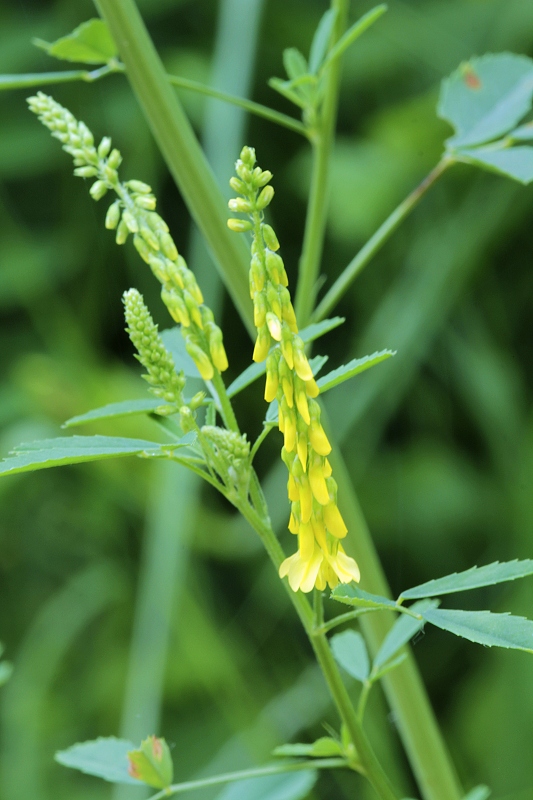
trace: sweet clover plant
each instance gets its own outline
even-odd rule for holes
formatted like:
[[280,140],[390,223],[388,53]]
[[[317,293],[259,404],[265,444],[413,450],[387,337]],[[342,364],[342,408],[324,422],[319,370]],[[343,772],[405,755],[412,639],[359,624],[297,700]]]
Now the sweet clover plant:
[[[154,734],[140,744],[110,737],[77,744],[57,754],[57,762],[110,781],[154,788],[153,800],[200,788],[268,776],[305,772],[310,781],[291,790],[287,783],[282,796],[294,800],[308,793],[320,770],[353,770],[365,777],[381,800],[399,800],[399,795],[370,742],[365,726],[365,707],[372,688],[382,681],[423,800],[481,800],[489,795],[484,785],[464,794],[409,652],[408,643],[425,626],[433,626],[476,643],[533,653],[533,621],[515,615],[440,607],[445,596],[533,575],[533,560],[495,563],[427,581],[392,598],[381,575],[374,545],[359,531],[352,531],[342,511],[348,502],[334,477],[345,468],[335,446],[335,425],[327,422],[320,399],[325,392],[396,355],[392,349],[373,353],[323,375],[324,357],[311,357],[311,344],[344,320],[327,318],[352,282],[430,188],[453,164],[464,163],[527,184],[533,181],[533,124],[530,120],[533,92],[533,60],[506,52],[472,58],[443,81],[437,113],[454,128],[438,164],[386,220],[331,284],[320,294],[330,161],[335,134],[342,55],[387,9],[381,4],[348,27],[348,0],[332,0],[317,29],[307,57],[293,47],[283,53],[286,78],[272,78],[269,85],[297,107],[298,118],[166,73],[132,0],[98,0],[101,19],[91,19],[52,44],[37,42],[51,57],[87,65],[88,69],[0,78],[0,89],[38,87],[28,106],[74,161],[74,174],[90,183],[89,192],[94,201],[110,200],[103,221],[120,246],[131,243],[161,286],[161,299],[176,327],[160,333],[140,292],[132,287],[123,296],[126,327],[152,396],[107,405],[66,421],[66,428],[132,415],[149,415],[163,430],[164,442],[109,436],[70,436],[18,445],[0,466],[4,476],[66,464],[128,456],[175,461],[189,469],[221,493],[250,524],[261,541],[306,632],[338,714],[338,727],[311,744],[287,743],[275,748],[273,761],[263,766],[185,782],[175,779],[170,751],[164,739]],[[152,188],[138,178],[129,178],[119,150],[105,134],[97,141],[88,126],[39,87],[78,80],[91,82],[117,72],[125,73],[188,207],[214,257],[235,306],[250,334],[250,366],[228,387],[223,376],[229,365],[221,330],[158,207]],[[296,289],[290,288],[279,239],[267,219],[269,205],[275,202],[273,176],[266,164],[258,165],[262,144],[244,145],[236,157],[229,212],[174,91],[173,84],[239,105],[306,138],[312,153],[311,187]],[[291,510],[287,523],[296,545],[285,554],[273,529],[265,495],[253,463],[258,450],[277,427]],[[264,419],[262,433],[252,443],[242,431],[231,400],[257,380],[264,380]],[[325,595],[338,602],[339,613],[326,619],[322,602]],[[344,672],[360,685],[356,704]],[[203,381],[202,391],[188,389],[192,379]],[[7,680],[10,669],[4,662],[0,681]]]

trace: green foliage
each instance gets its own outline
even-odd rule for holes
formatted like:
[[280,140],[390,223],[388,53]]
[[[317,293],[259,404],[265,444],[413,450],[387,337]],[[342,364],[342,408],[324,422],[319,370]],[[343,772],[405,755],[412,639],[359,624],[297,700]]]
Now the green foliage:
[[43,49],[51,56],[61,60],[91,64],[106,64],[117,56],[117,48],[106,24],[100,19],[92,19],[79,25],[69,34],[64,36],[52,43],[48,43],[40,39],[33,39],[34,44]]
[[498,614],[487,611],[469,611],[442,609],[438,609],[434,606],[427,606],[419,611],[425,620],[442,629],[469,640],[490,647],[495,646],[510,649],[517,649],[533,653],[533,622],[524,618],[507,614]]
[[304,800],[309,794],[318,779],[318,772],[311,770],[290,775],[277,775],[240,781],[229,786],[218,795],[218,800]]
[[145,457],[169,457],[173,450],[190,445],[195,438],[189,433],[180,440],[167,445],[161,445],[157,442],[119,437],[97,436],[77,436],[43,440],[20,445],[0,465],[0,474],[13,474],[64,465],[135,455]]
[[381,668],[395,656],[412,638],[417,633],[423,628],[426,620],[425,613],[437,607],[439,603],[429,600],[422,600],[412,606],[410,610],[415,614],[420,615],[418,619],[410,616],[402,616],[398,618],[388,633],[381,645],[376,655],[372,666],[377,670]]
[[354,359],[347,364],[336,369],[319,379],[317,383],[321,391],[324,392],[337,386],[345,381],[395,355],[395,351],[385,350],[359,359]]
[[368,679],[370,672],[370,666],[369,657],[363,637],[357,632],[351,630],[347,630],[332,637],[330,641],[334,657],[347,673],[359,681],[364,683]]
[[439,579],[432,580],[403,592],[400,597],[406,599],[415,599],[436,596],[488,586],[528,576],[533,574],[533,560],[528,559],[521,561],[517,560],[503,563],[496,562],[482,567],[475,567],[460,573],[455,573]]
[[109,404],[93,410],[81,415],[77,415],[67,420],[62,427],[66,428],[89,424],[95,421],[101,421],[144,414],[157,413],[157,409],[161,407],[161,402],[155,399],[145,398],[147,399],[129,400]]
[[129,764],[129,772],[137,779],[157,789],[167,788],[173,781],[173,766],[168,746],[165,740],[154,736],[150,736],[142,742],[139,749],[134,749],[128,752]]
[[389,610],[397,608],[397,604],[387,598],[368,593],[353,585],[339,585],[331,593],[332,598],[344,604],[363,609],[378,609]]
[[113,737],[101,737],[96,740],[76,744],[63,751],[56,753],[55,760],[60,764],[103,779],[110,782],[139,785],[139,781],[130,774],[128,755],[135,747],[131,742]]

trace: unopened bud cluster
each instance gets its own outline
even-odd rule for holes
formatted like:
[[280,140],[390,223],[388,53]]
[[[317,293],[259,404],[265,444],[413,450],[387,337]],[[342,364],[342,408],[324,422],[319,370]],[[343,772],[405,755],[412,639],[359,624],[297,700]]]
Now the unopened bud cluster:
[[254,319],[258,332],[253,358],[257,363],[266,359],[266,376],[265,399],[270,402],[277,398],[279,410],[279,428],[284,436],[283,459],[289,471],[288,494],[292,505],[288,530],[298,536],[298,551],[283,562],[280,568],[280,577],[288,576],[291,589],[308,592],[314,587],[321,589],[359,580],[359,570],[355,561],[345,554],[340,541],[348,531],[337,506],[337,487],[328,458],[331,447],[320,421],[320,408],[315,399],[319,392],[298,331],[284,264],[278,252],[279,243],[273,229],[263,222],[263,210],[272,200],[275,191],[269,184],[273,174],[256,166],[255,151],[249,147],[244,147],[236,164],[237,177],[230,179],[230,185],[241,196],[229,201],[230,210],[248,215],[248,220],[230,219],[227,225],[234,231],[252,231],[253,238],[250,274],[250,292],[254,305]]
[[156,200],[149,185],[133,179],[124,183],[119,181],[118,171],[122,158],[118,149],[113,149],[110,138],[105,136],[96,148],[92,134],[84,123],[77,121],[70,112],[44,93],[40,92],[28,100],[29,107],[63,144],[63,149],[74,157],[75,173],[79,177],[96,178],[89,191],[94,200],[99,200],[111,189],[119,197],[109,207],[106,217],[106,228],[116,230],[116,242],[123,245],[131,233],[134,246],[162,284],[162,299],[174,320],[182,326],[187,349],[204,380],[212,380],[215,370],[224,371],[228,365],[221,330],[215,323],[212,312],[203,303],[203,297],[195,278],[178,252],[166,222],[155,212]]
[[249,481],[249,463],[250,445],[246,438],[246,435],[215,426],[205,425],[201,427],[201,433],[208,441],[214,452],[214,464],[220,476],[226,484],[228,489],[234,488],[246,495]]
[[164,414],[176,413],[184,403],[182,395],[185,384],[185,377],[183,372],[177,372],[171,355],[166,349],[157,328],[144,302],[141,294],[135,289],[131,289],[123,294],[128,335],[139,354],[135,356],[145,368],[148,373],[142,377],[150,384],[150,391],[157,397],[164,401],[164,405],[157,409],[157,413]]

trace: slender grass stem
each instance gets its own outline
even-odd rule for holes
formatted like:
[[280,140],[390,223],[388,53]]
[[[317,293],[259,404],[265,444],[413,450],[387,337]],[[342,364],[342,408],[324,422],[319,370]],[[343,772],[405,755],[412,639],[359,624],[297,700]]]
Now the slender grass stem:
[[330,758],[328,759],[319,759],[291,762],[283,762],[262,767],[226,773],[202,779],[172,785],[151,796],[148,800],[159,800],[188,791],[231,782],[292,772],[319,769],[349,768],[348,763],[342,758]]
[[352,282],[386,242],[392,234],[408,215],[427,191],[454,161],[446,155],[416,188],[397,207],[389,216],[350,262],[317,306],[311,318],[313,322],[318,322],[327,316],[347,290]]
[[[305,226],[303,247],[299,267],[299,273],[295,304],[295,312],[300,327],[307,325],[315,304],[318,276],[323,247],[327,217],[328,190],[330,159],[335,133],[341,70],[341,59],[336,59],[331,65],[327,73],[324,100],[319,115],[313,139],[313,160],[310,195]],[[339,40],[346,30],[349,4],[348,0],[332,0],[331,8],[337,11],[334,33],[335,42]]]

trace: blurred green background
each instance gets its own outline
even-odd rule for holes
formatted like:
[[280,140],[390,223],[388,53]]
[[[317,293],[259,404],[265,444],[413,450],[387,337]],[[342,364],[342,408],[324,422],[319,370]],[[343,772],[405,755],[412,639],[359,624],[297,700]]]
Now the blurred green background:
[[[4,478],[0,484],[0,637],[16,672],[0,692],[0,796],[2,800],[141,799],[143,792],[119,789],[53,764],[54,750],[100,735],[124,735],[134,740],[156,731],[171,742],[178,780],[264,762],[275,745],[323,735],[322,721],[337,724],[305,638],[252,531],[233,517],[233,510],[176,466],[127,459]],[[338,308],[348,322],[319,342],[316,351],[330,354],[330,367],[388,346],[398,351],[396,358],[328,394],[327,406],[394,591],[468,566],[533,555],[532,307],[531,222],[533,191],[459,165],[443,178],[353,286]],[[158,298],[158,285],[130,245],[119,249],[103,226],[104,204],[95,205],[64,152],[27,110],[24,91],[0,92],[0,453],[20,442],[59,434],[62,421],[98,405],[147,394],[123,326],[121,292],[133,285],[141,290],[162,328],[171,324]],[[390,211],[436,162],[449,129],[434,113],[440,80],[469,56],[504,50],[533,55],[533,6],[526,0],[390,0],[389,11],[346,56],[332,182],[329,226],[323,268],[328,284]],[[415,643],[415,653],[465,787],[486,781],[497,798],[533,799],[533,659],[524,653],[486,650],[433,629]],[[281,50],[293,44],[305,52],[327,2],[320,0],[143,0],[141,8],[169,71],[234,91],[292,114],[290,106],[265,85],[270,75],[282,76]],[[222,317],[232,378],[251,361],[251,348],[172,183],[123,75],[90,85],[73,84],[47,89],[100,135],[111,134],[124,156],[123,174],[152,184],[175,239]],[[272,215],[292,281],[301,241],[309,170],[309,149],[298,135],[187,92],[179,93],[224,188],[242,143],[255,145],[260,165],[275,173]],[[0,74],[68,68],[30,45],[33,36],[52,41],[95,14],[90,0],[3,0],[0,4]],[[416,791],[397,742],[394,722],[378,694],[369,707],[370,734],[406,795]],[[533,616],[533,583],[525,581],[461,596],[468,606]],[[326,775],[307,796],[318,799],[374,797],[355,775]],[[248,435],[257,436],[264,410],[260,385],[241,395],[236,407]],[[281,442],[273,433],[258,461],[272,496],[284,496],[282,471],[271,472]],[[86,429],[87,433],[159,436],[152,422],[128,421]],[[197,800],[254,798],[243,789],[196,793]],[[351,3],[353,20],[370,7],[367,1]],[[281,524],[283,543],[293,546]]]

